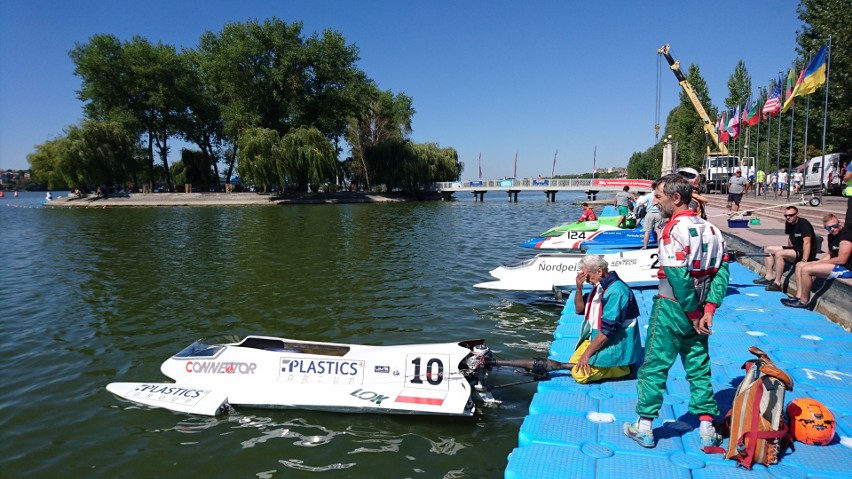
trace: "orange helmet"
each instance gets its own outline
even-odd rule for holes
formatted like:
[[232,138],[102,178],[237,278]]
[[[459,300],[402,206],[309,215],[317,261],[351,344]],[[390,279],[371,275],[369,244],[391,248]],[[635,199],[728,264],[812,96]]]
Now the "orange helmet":
[[790,432],[794,439],[803,443],[813,445],[828,445],[832,440],[835,434],[836,423],[833,415],[824,404],[811,398],[800,398],[790,402],[786,410],[790,425]]

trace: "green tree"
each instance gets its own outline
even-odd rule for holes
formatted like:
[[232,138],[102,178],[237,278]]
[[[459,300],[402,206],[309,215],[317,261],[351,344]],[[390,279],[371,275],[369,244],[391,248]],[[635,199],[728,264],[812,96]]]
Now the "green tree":
[[139,169],[135,156],[136,148],[134,134],[126,131],[119,122],[98,122],[89,120],[80,125],[67,128],[64,136],[36,146],[36,152],[27,156],[35,177],[50,188],[74,187],[85,191],[90,186],[100,185],[111,186],[124,184],[133,178]]
[[[412,98],[402,93],[395,94],[389,90],[383,91],[371,82],[360,90],[360,104],[356,114],[350,118],[345,137],[351,148],[352,156],[349,168],[354,174],[354,182],[362,178],[367,189],[371,190],[371,171],[390,179],[396,177],[394,162],[401,159],[402,145],[412,132],[411,121],[415,111]],[[390,142],[381,148],[380,145],[386,142]]]
[[[710,140],[705,133],[702,120],[686,93],[680,92],[680,102],[669,114],[666,120],[663,138],[671,137],[673,142],[677,143],[677,149],[678,165],[682,167],[692,167],[700,169]],[[711,119],[716,117],[716,110],[711,104],[709,91],[697,65],[691,64],[688,69],[687,79],[692,86],[698,99]],[[640,170],[643,174],[647,174],[648,159],[646,158],[641,161],[644,166]]]
[[739,60],[734,71],[727,82],[728,90],[728,96],[725,101],[725,107],[728,109],[734,109],[738,106],[742,109],[745,105],[751,94],[752,90],[752,84],[750,76],[743,60]]
[[190,76],[186,62],[181,61],[174,47],[160,43],[154,45],[144,38],[137,36],[122,45],[113,35],[96,35],[86,44],[77,44],[70,54],[75,66],[75,74],[81,77],[81,87],[77,96],[86,103],[85,112],[89,118],[97,120],[126,120],[130,118],[146,133],[149,158],[147,179],[150,187],[155,179],[154,166],[154,147],[159,154],[168,188],[172,189],[168,163],[169,139],[178,129],[178,119],[186,110],[181,90],[193,87],[182,80]]
[[312,185],[316,191],[320,185],[336,180],[337,167],[336,152],[330,142],[318,129],[311,127],[300,127],[285,135],[273,149],[278,163],[279,184],[289,183],[293,185],[300,191],[308,191],[308,187]]
[[244,131],[240,138],[241,160],[236,168],[244,182],[252,183],[266,191],[273,185],[279,184],[279,167],[276,161],[276,148],[281,138],[276,130],[264,128],[249,128]]
[[190,50],[180,53],[181,61],[187,62],[186,71],[187,75],[181,79],[185,86],[179,90],[184,95],[183,102],[188,108],[179,117],[179,134],[185,140],[194,144],[198,147],[201,158],[197,159],[197,167],[207,170],[210,174],[205,174],[201,177],[205,183],[201,185],[206,192],[211,184],[215,184],[218,190],[220,188],[218,163],[220,158],[224,155],[222,150],[227,141],[220,106],[216,100],[215,93],[209,82],[205,81],[200,67],[201,55],[196,51]]

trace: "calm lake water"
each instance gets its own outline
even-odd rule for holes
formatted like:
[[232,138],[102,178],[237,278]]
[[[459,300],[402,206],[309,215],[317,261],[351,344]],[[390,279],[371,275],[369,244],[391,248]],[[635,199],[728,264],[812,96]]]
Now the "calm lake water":
[[[160,363],[196,339],[260,334],[308,340],[386,345],[484,338],[499,357],[515,359],[546,355],[562,305],[545,296],[474,290],[472,284],[490,279],[489,270],[525,252],[516,245],[554,225],[579,217],[580,208],[572,205],[582,194],[558,193],[556,203],[546,204],[544,194],[522,193],[518,203],[508,203],[504,193],[491,192],[481,204],[462,193],[455,202],[240,207],[64,209],[39,207],[43,194],[28,193],[19,198],[0,198],[0,307],[3,313],[0,349],[4,364],[0,394],[0,469],[5,477],[56,477],[461,478],[501,478],[536,385],[511,386],[501,390],[502,408],[481,410],[471,419],[243,409],[213,419],[131,406],[106,391],[105,385],[114,381],[167,381],[159,371]],[[525,379],[510,375],[497,380],[507,383]]]

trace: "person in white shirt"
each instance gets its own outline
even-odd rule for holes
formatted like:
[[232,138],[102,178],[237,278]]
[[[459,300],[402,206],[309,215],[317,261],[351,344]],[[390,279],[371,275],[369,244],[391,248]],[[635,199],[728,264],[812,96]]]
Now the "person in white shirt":
[[785,191],[787,186],[788,174],[785,168],[781,168],[781,170],[778,174],[778,190],[781,192]]
[[803,182],[803,175],[801,171],[796,171],[793,176],[793,192],[795,193],[799,193],[801,189]]

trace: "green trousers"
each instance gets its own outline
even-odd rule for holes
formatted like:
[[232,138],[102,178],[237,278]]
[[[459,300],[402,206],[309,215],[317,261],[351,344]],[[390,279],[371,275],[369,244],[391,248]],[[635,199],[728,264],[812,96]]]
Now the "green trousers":
[[711,381],[710,361],[708,351],[708,336],[697,333],[677,302],[664,298],[656,297],[650,317],[646,339],[644,363],[639,372],[637,390],[638,397],[637,412],[640,417],[649,418],[657,418],[662,404],[668,373],[676,358],[680,354],[690,387],[689,412],[696,415],[706,414],[719,415],[719,409],[714,397]]

